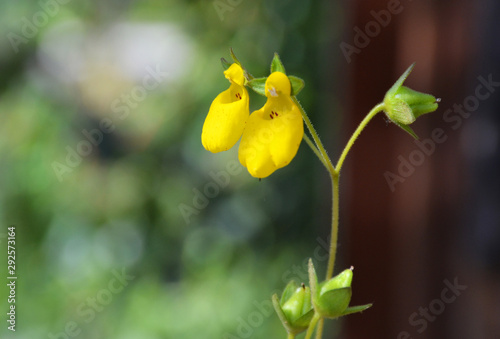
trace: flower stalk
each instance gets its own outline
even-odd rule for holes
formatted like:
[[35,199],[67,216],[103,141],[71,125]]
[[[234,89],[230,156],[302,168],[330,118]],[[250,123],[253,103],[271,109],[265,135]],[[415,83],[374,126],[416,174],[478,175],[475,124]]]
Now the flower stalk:
[[[366,310],[372,304],[349,306],[352,293],[351,285],[353,274],[353,268],[347,269],[334,276],[339,224],[339,186],[341,169],[350,150],[361,133],[374,116],[382,112],[399,127],[417,139],[417,136],[409,126],[420,116],[436,110],[440,100],[429,94],[418,92],[404,86],[403,83],[412,71],[414,63],[407,69],[387,92],[382,102],[374,106],[360,123],[348,141],[337,162],[334,166],[317,132],[296,96],[304,86],[304,81],[297,77],[287,75],[279,56],[275,54],[270,67],[271,74],[267,77],[255,78],[245,70],[231,49],[232,64],[223,59],[222,64],[225,69],[224,75],[230,81],[230,87],[215,98],[211,106],[203,127],[202,136],[202,144],[208,150],[215,153],[230,149],[241,138],[238,154],[240,162],[252,176],[260,179],[268,176],[278,169],[288,165],[295,156],[302,139],[308,145],[329,173],[332,189],[332,216],[329,253],[325,280],[319,282],[311,259],[309,263],[309,286],[290,281],[283,292],[280,299],[276,293],[272,297],[273,306],[287,333],[287,339],[294,339],[298,334],[306,331],[305,339],[311,339],[315,331],[317,339],[322,339],[325,318],[332,319]],[[260,109],[249,114],[248,95],[246,87],[267,98],[266,104]],[[311,138],[304,133],[303,123],[308,128]]]
[[[376,105],[361,122],[349,140],[342,153],[336,165],[333,165],[322,143],[307,114],[296,98],[292,98],[300,110],[306,125],[315,142],[316,147],[312,144],[311,140],[305,140],[318,158],[325,166],[330,175],[332,190],[332,219],[330,240],[329,257],[327,267],[326,280],[329,280],[333,275],[336,257],[338,239],[339,219],[339,185],[340,171],[347,155],[356,140],[362,131],[373,117],[384,109],[383,103]],[[324,319],[316,313],[311,321],[306,335],[306,339],[311,337],[315,327],[317,326],[316,335],[316,339],[322,338]]]

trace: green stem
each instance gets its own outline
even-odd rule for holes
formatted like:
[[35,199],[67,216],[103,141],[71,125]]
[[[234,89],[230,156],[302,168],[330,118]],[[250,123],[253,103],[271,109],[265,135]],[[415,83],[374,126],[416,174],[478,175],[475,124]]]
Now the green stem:
[[316,339],[321,339],[322,337],[324,321],[324,318],[321,318],[318,324],[318,326],[316,332]]
[[[340,157],[335,167],[331,166],[331,161],[327,155],[319,138],[303,109],[294,98],[300,109],[307,125],[316,143],[320,154],[316,153],[329,172],[332,182],[332,222],[330,243],[329,256],[327,267],[326,280],[329,280],[333,275],[337,249],[339,221],[339,184],[340,172],[344,161],[348,153],[356,140],[362,131],[373,117],[384,109],[384,104],[382,103],[375,106],[361,122],[349,140]],[[309,337],[307,335],[305,339],[309,338],[317,322],[320,320],[318,326],[316,334],[316,339],[321,339],[323,330],[324,323],[323,319],[317,319],[313,325],[312,321],[308,331]]]
[[385,107],[383,103],[381,103],[372,108],[372,109],[367,115],[361,122],[351,137],[343,151],[335,167],[336,172],[340,174],[340,171],[347,154],[351,148],[361,132],[370,120],[378,113],[384,110]]
[[287,339],[295,339],[295,335],[291,333],[288,333]]
[[331,161],[317,133],[308,116],[303,108],[295,96],[293,95],[292,100],[296,105],[299,109],[306,125],[312,136],[320,155],[321,155],[320,159],[326,166],[331,176],[335,170]]
[[[304,134],[304,139],[318,158],[326,168],[330,175],[333,190],[332,225],[330,248],[330,254],[328,266],[333,271],[333,262],[334,264],[337,245],[338,223],[338,175],[317,133],[308,116],[296,98],[297,97],[292,97],[292,99],[301,112],[304,121],[315,143],[315,146],[310,139]],[[309,326],[305,339],[311,338],[317,323],[319,322],[318,328],[316,334],[316,339],[321,339],[323,330],[324,319],[320,319],[319,315],[315,314]]]
[[315,313],[310,323],[304,339],[311,339],[315,328],[317,323],[320,319],[320,317],[318,313]]
[[[329,254],[329,258],[327,268],[326,280],[329,280],[333,275],[335,261],[336,257],[339,222],[339,173],[335,171],[335,172],[332,176],[332,190],[333,194],[332,199],[332,223],[330,243]],[[324,321],[322,318],[320,322],[319,322],[316,334],[316,339],[321,339],[323,331]]]
[[328,171],[328,165],[325,161],[318,149],[311,139],[304,133],[303,139],[308,145],[314,153],[322,163],[327,169]]
[[335,261],[336,257],[337,245],[339,222],[339,172],[335,171],[332,177],[332,225],[331,230],[330,241],[329,258],[327,267],[326,280],[329,280],[333,275]]

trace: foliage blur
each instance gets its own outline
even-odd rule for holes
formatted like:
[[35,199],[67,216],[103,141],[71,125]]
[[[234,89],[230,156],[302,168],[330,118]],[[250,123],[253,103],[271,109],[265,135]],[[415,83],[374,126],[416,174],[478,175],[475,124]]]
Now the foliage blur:
[[[324,50],[339,33],[341,11],[328,1],[127,1],[44,1],[0,2],[0,226],[0,250],[5,254],[7,226],[16,225],[17,325],[15,334],[0,325],[0,338],[152,338],[275,338],[283,336],[283,329],[270,307],[270,294],[283,288],[290,278],[306,280],[304,264],[315,248],[324,251],[315,237],[327,233],[329,190],[322,191],[310,183],[327,175],[303,143],[292,164],[259,183],[244,170],[229,175],[229,184],[218,184],[215,178],[237,163],[237,148],[215,155],[204,150],[200,141],[201,128],[212,99],[229,85],[221,72],[220,57],[228,59],[230,46],[248,70],[256,76],[267,76],[274,51],[279,53],[289,73],[305,78],[306,86],[299,98],[318,125],[335,121],[336,98],[325,92],[335,85],[329,77],[336,60],[328,60]],[[0,288],[0,306],[5,317],[8,290]],[[251,93],[251,111],[262,105],[265,99]],[[322,130],[328,141],[335,138],[336,129]],[[120,282],[115,277],[124,271],[130,280]],[[6,264],[1,264],[0,276],[7,276]],[[206,192],[214,197],[199,198]]]

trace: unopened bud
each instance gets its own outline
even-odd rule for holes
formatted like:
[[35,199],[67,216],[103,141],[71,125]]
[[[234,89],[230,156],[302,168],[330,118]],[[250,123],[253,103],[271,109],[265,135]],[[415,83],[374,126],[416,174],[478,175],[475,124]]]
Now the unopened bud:
[[411,72],[415,64],[412,64],[396,82],[386,94],[384,98],[384,111],[389,119],[414,137],[418,139],[416,135],[408,125],[414,122],[421,115],[435,111],[438,107],[440,100],[429,94],[419,92],[411,89],[402,84]]

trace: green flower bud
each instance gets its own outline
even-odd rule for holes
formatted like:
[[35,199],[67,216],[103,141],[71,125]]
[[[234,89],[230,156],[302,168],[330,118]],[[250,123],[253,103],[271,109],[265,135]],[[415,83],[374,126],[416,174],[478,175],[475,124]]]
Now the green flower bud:
[[[321,317],[330,318],[337,318],[349,314],[360,312],[372,306],[371,304],[349,307],[352,293],[351,286],[353,275],[353,267],[345,270],[336,276],[326,281],[321,283],[313,288],[313,296],[312,300],[315,310]],[[310,265],[310,279],[314,284],[317,280],[314,269],[311,262]]]
[[415,64],[412,64],[403,74],[389,90],[384,97],[384,111],[389,119],[392,121],[415,138],[418,139],[417,135],[413,131],[408,125],[414,122],[421,115],[435,111],[438,107],[438,103],[440,100],[429,94],[419,92],[402,85],[411,72]]
[[315,299],[315,305],[318,312],[323,316],[329,318],[335,318],[340,317],[347,308],[351,299],[352,291],[350,286],[352,281],[352,269],[346,269],[338,275],[318,285],[318,292]]
[[273,295],[273,304],[278,315],[288,333],[297,334],[306,330],[314,314],[311,302],[311,294],[310,289],[303,284],[299,287],[295,281],[291,281],[285,289],[279,302],[277,295]]
[[[311,296],[310,289],[303,284],[302,286],[297,288],[292,296],[282,305],[282,309],[292,325],[308,326],[310,319],[307,322],[307,319],[301,319],[303,315],[306,315],[312,311]],[[306,320],[306,324],[302,324],[299,320]],[[312,312],[311,317],[312,319]]]

